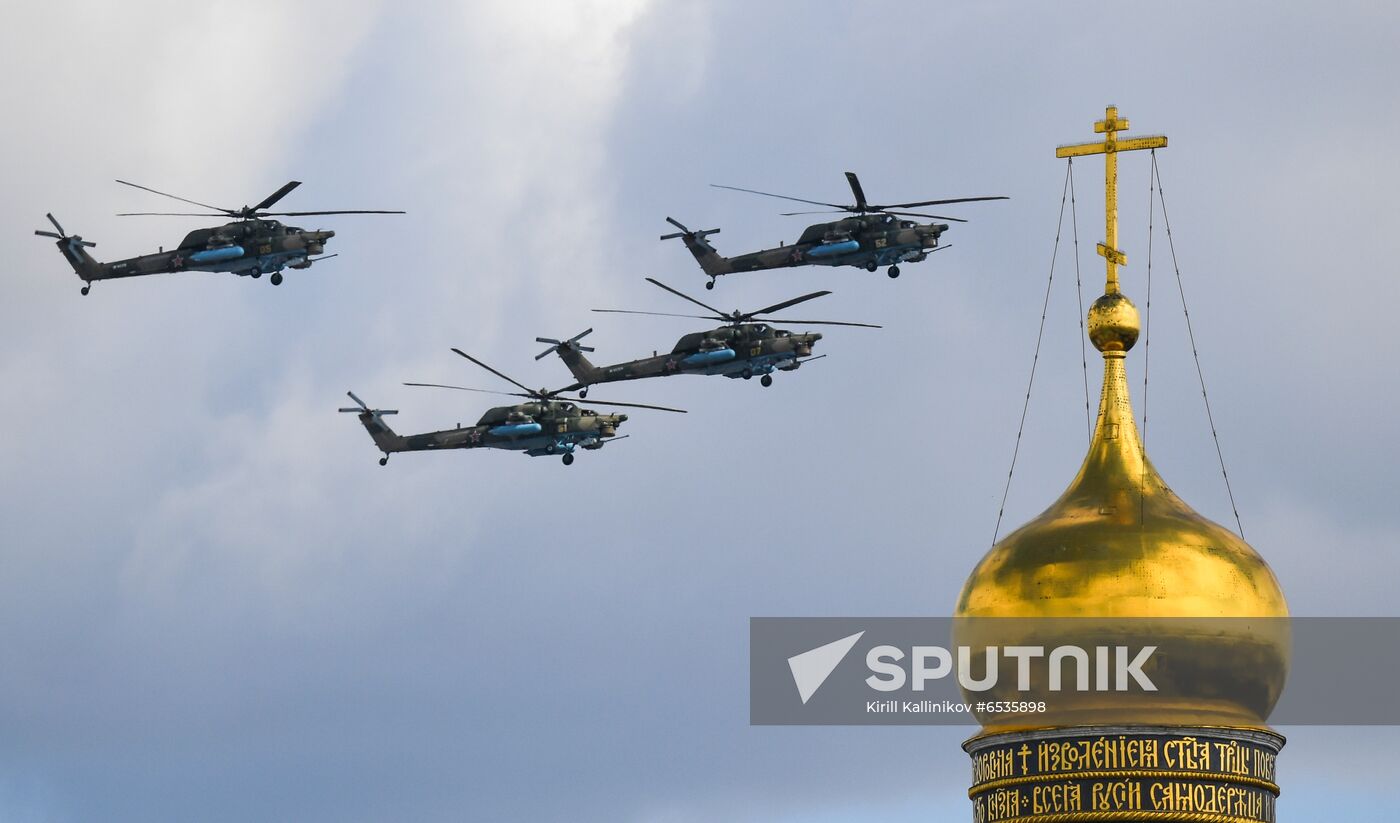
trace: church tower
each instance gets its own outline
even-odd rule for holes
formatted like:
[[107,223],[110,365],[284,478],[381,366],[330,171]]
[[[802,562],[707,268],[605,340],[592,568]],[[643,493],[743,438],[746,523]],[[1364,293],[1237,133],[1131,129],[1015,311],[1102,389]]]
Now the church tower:
[[1018,713],[977,713],[982,730],[963,745],[973,760],[972,799],[975,823],[1076,823],[1080,821],[1152,821],[1163,823],[1270,823],[1275,820],[1275,759],[1285,740],[1265,724],[1287,677],[1289,643],[1286,601],[1270,567],[1242,538],[1195,512],[1169,489],[1146,455],[1130,403],[1126,362],[1139,334],[1139,312],[1119,287],[1118,270],[1128,259],[1117,247],[1117,152],[1166,147],[1166,137],[1125,137],[1128,122],[1111,105],[1095,127],[1103,141],[1057,148],[1057,157],[1105,155],[1106,238],[1097,248],[1106,261],[1106,291],[1088,310],[1088,336],[1104,360],[1101,401],[1087,456],[1069,487],[1047,510],[994,545],[966,580],[956,609],[963,633],[1001,646],[1155,648],[1143,670],[1157,689],[1069,689],[1056,682],[1002,695],[977,694],[972,700],[1009,699],[1044,706]]

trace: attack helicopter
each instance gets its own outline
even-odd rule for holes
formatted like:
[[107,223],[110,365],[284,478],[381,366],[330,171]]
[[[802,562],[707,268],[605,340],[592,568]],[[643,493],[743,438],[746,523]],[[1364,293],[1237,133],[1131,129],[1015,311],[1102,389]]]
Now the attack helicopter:
[[[596,350],[578,342],[592,332],[591,328],[567,340],[537,337],[535,341],[550,344],[550,348],[536,356],[536,360],[556,352],[578,381],[560,391],[578,391],[581,397],[586,397],[589,386],[601,383],[685,374],[717,375],[747,379],[761,374],[760,384],[765,387],[772,386],[774,370],[795,371],[805,362],[826,356],[812,357],[812,346],[823,337],[820,333],[795,333],[770,326],[771,319],[760,317],[832,293],[825,290],[814,292],[753,311],[724,313],[653,278],[646,278],[647,282],[714,313],[706,316],[628,310],[592,309],[601,313],[617,313],[718,320],[728,324],[709,331],[688,334],[680,338],[671,352],[602,367],[594,366],[582,353]],[[792,321],[784,321],[802,325],[830,325],[882,328],[872,324],[831,321]]]
[[283,268],[307,269],[315,262],[337,255],[323,255],[325,243],[336,234],[328,230],[311,231],[283,224],[270,217],[348,214],[404,214],[396,210],[345,210],[282,212],[266,211],[302,183],[292,180],[255,205],[233,210],[212,206],[121,180],[115,182],[212,210],[205,213],[124,213],[117,216],[183,216],[232,217],[235,221],[214,228],[198,229],[187,234],[176,248],[107,263],[96,261],[85,249],[96,245],[76,235],[68,236],[52,214],[45,215],[58,231],[35,230],[36,235],[55,238],[60,251],[84,283],[80,294],[88,295],[93,281],[185,271],[230,272],[256,279],[269,272],[272,285],[281,285]]
[[968,222],[960,218],[905,211],[909,208],[980,201],[1009,199],[1003,195],[931,200],[885,205],[868,204],[858,177],[853,172],[845,172],[855,200],[854,204],[846,205],[810,200],[731,186],[711,184],[715,187],[827,207],[833,211],[783,212],[783,216],[826,213],[846,213],[852,215],[835,221],[810,225],[794,244],[731,257],[722,257],[706,238],[721,231],[717,228],[693,231],[669,216],[665,219],[681,231],[660,236],[662,240],[680,238],[710,278],[705,287],[713,290],[716,278],[726,274],[806,265],[855,266],[873,272],[886,265],[890,279],[899,277],[899,263],[922,261],[939,248],[938,239],[949,227],[946,223],[922,224],[899,217],[919,217],[957,222]]
[[[515,393],[432,383],[404,383],[408,386],[432,387],[530,398],[528,402],[488,409],[474,426],[405,436],[395,433],[382,418],[399,411],[371,408],[352,392],[346,392],[358,406],[338,409],[343,413],[355,413],[383,454],[378,463],[386,466],[390,454],[398,452],[455,449],[489,448],[522,451],[528,456],[561,455],[565,466],[574,463],[576,449],[597,450],[609,442],[626,438],[616,436],[617,428],[629,418],[626,414],[603,414],[579,406],[570,398],[558,396],[565,390],[533,390],[459,349],[453,348],[454,352],[521,389]],[[684,413],[682,409],[634,403],[592,401],[598,405],[638,408]]]

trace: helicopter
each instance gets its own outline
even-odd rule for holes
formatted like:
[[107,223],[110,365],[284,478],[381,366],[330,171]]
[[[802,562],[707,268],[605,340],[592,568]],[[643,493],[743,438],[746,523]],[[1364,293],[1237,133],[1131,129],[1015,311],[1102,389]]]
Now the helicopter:
[[662,240],[680,238],[709,278],[705,288],[713,290],[716,278],[726,274],[806,265],[855,266],[873,272],[886,265],[890,279],[900,275],[899,263],[922,261],[939,248],[938,239],[949,227],[946,223],[921,224],[901,217],[921,217],[967,223],[964,219],[901,210],[908,208],[979,201],[1008,199],[1005,195],[931,200],[885,205],[869,205],[857,175],[848,171],[845,175],[856,201],[849,205],[827,203],[731,186],[711,184],[715,187],[827,207],[834,210],[782,213],[786,216],[827,213],[847,213],[852,215],[835,221],[810,225],[794,244],[731,257],[722,257],[706,238],[721,231],[717,228],[693,231],[669,216],[665,220],[681,231],[660,236]]
[[209,209],[210,213],[124,213],[117,216],[229,216],[236,221],[212,228],[198,229],[188,233],[176,248],[107,263],[97,261],[84,249],[96,246],[77,235],[69,236],[51,213],[46,215],[57,231],[36,230],[35,235],[56,238],[58,248],[84,283],[80,294],[88,295],[93,281],[185,271],[230,272],[256,279],[269,272],[272,285],[283,283],[283,268],[307,269],[315,262],[337,255],[322,255],[326,241],[335,236],[335,231],[323,230],[312,231],[285,225],[269,217],[344,214],[402,214],[406,212],[390,210],[350,210],[279,212],[265,212],[302,183],[290,181],[255,205],[233,210],[212,206],[118,179],[122,184]]
[[[570,398],[558,396],[565,390],[533,390],[455,347],[454,352],[520,388],[521,392],[506,392],[432,383],[404,383],[408,386],[432,387],[530,398],[526,403],[492,408],[484,413],[475,426],[404,436],[394,432],[382,418],[387,415],[398,414],[397,410],[372,409],[351,391],[346,393],[358,405],[338,410],[343,413],[355,413],[383,455],[378,462],[386,466],[390,454],[398,452],[455,449],[489,448],[522,451],[529,456],[562,455],[563,465],[573,465],[575,449],[596,450],[613,440],[626,439],[616,435],[617,428],[629,418],[626,414],[603,414],[581,407]],[[682,409],[643,404],[593,401],[598,405],[629,407],[684,413]]]
[[[578,381],[561,391],[577,391],[586,398],[589,385],[601,383],[685,374],[717,375],[748,380],[758,374],[763,387],[772,386],[774,370],[795,371],[805,362],[826,356],[812,357],[812,346],[823,337],[820,333],[794,333],[773,327],[759,317],[832,293],[826,290],[814,292],[750,312],[735,311],[726,314],[649,276],[647,282],[712,312],[707,316],[593,308],[594,312],[634,314],[719,320],[728,324],[712,330],[688,334],[680,338],[671,352],[602,367],[594,366],[582,353],[596,350],[578,342],[592,332],[591,328],[567,340],[537,337],[535,341],[550,344],[550,348],[536,356],[536,360],[556,352]],[[833,325],[882,328],[872,324],[826,321],[793,321],[788,322],[804,325]]]

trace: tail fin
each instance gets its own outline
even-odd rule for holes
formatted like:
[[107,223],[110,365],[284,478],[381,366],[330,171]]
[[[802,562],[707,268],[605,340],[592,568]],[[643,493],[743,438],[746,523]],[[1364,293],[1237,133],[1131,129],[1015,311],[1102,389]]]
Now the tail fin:
[[386,456],[379,461],[383,466],[387,461],[387,455],[393,452],[405,450],[405,439],[393,431],[381,418],[386,415],[398,414],[398,410],[371,409],[359,398],[351,392],[346,393],[356,403],[357,407],[338,409],[343,413],[356,413],[361,423],[369,433],[376,445]]
[[50,212],[46,217],[58,231],[57,233],[36,229],[35,235],[55,238],[57,247],[78,275],[85,281],[97,280],[101,269],[101,263],[93,258],[85,249],[95,247],[95,243],[83,240],[81,236],[75,235],[69,236]]
[[552,353],[557,353],[578,381],[574,388],[586,387],[600,381],[600,371],[581,353],[595,351],[593,347],[581,345],[578,341],[591,333],[594,329],[590,328],[566,340],[558,340],[549,338],[537,337],[535,341],[551,344],[549,348],[537,355],[535,359],[538,360]]
[[718,254],[716,250],[705,238],[710,235],[719,233],[720,229],[692,231],[669,216],[665,220],[682,231],[660,236],[661,240],[681,238],[688,249],[700,265],[703,271],[712,278],[732,272],[728,259]]

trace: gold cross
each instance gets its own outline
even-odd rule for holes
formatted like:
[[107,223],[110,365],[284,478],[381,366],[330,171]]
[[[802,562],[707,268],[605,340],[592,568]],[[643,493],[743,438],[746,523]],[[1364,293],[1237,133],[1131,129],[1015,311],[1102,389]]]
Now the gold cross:
[[1105,154],[1105,199],[1106,241],[1097,245],[1097,252],[1106,259],[1106,293],[1113,294],[1119,292],[1117,272],[1118,266],[1127,264],[1127,255],[1117,248],[1117,152],[1167,147],[1167,138],[1161,135],[1118,139],[1117,133],[1129,129],[1129,120],[1119,117],[1116,106],[1111,105],[1106,108],[1105,119],[1094,124],[1094,132],[1105,134],[1105,141],[1060,146],[1056,150],[1056,157],[1067,158],[1097,154]]

